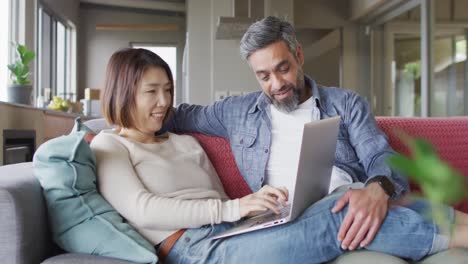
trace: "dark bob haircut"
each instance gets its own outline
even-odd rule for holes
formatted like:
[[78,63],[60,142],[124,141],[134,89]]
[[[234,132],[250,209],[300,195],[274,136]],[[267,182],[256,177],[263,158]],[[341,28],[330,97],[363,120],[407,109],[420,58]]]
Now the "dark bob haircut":
[[[134,128],[134,122],[132,113],[135,109],[135,104],[136,92],[144,73],[150,68],[154,67],[163,69],[166,73],[171,84],[171,105],[173,104],[174,84],[172,73],[167,63],[160,57],[156,54],[146,49],[139,49],[125,48],[114,53],[109,60],[106,71],[104,91],[101,100],[102,111],[106,121],[110,124],[125,128]],[[167,112],[164,122],[167,118],[170,112]]]

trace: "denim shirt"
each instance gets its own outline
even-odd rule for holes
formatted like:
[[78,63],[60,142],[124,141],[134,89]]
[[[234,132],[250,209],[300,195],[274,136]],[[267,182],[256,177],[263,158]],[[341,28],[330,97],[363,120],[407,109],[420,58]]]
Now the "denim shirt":
[[[223,137],[229,140],[238,168],[253,192],[257,191],[264,185],[267,162],[269,158],[272,134],[271,127],[270,100],[261,90],[242,96],[229,97],[207,106],[182,104],[175,110],[175,114],[165,127],[176,132],[199,132],[211,135]],[[335,165],[345,171],[352,177],[354,182],[367,182],[370,178],[381,175],[389,178],[395,186],[396,194],[394,198],[398,198],[409,189],[407,180],[390,169],[386,162],[388,155],[394,153],[388,143],[386,136],[378,127],[365,99],[352,91],[339,88],[317,85],[314,80],[305,75],[305,80],[311,88],[313,96],[320,111],[320,120],[339,115],[341,119],[335,157]]]

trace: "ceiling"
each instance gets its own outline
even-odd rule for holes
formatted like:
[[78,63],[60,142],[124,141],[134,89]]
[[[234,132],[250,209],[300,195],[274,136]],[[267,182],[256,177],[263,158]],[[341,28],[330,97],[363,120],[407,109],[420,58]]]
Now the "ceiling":
[[80,0],[81,3],[92,4],[117,7],[134,8],[142,9],[155,10],[175,12],[181,12],[185,13],[185,0]]
[[184,3],[187,1],[183,0],[151,0],[149,1],[160,2],[169,2],[180,3]]

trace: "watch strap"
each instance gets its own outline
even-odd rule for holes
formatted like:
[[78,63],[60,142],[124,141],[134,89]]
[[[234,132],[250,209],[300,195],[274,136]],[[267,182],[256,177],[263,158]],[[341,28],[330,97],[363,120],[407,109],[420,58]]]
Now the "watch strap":
[[367,181],[366,186],[374,182],[378,183],[379,185],[390,198],[391,200],[396,194],[394,184],[385,176],[375,176]]

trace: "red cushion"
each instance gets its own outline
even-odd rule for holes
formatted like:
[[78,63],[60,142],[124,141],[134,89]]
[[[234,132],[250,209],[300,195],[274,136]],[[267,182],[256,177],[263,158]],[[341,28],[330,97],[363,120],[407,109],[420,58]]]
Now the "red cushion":
[[377,121],[382,130],[388,135],[390,144],[396,151],[406,154],[408,154],[408,151],[399,138],[395,135],[395,131],[402,130],[412,136],[423,138],[432,143],[440,156],[443,159],[456,168],[465,175],[468,175],[468,117],[440,118],[407,118],[385,117],[378,117]]
[[[390,145],[397,151],[403,154],[408,154],[408,149],[397,136],[395,132],[401,130],[412,136],[423,138],[432,143],[441,158],[460,171],[464,175],[468,176],[468,117],[434,118],[422,118],[382,117],[378,117],[377,121],[382,130],[388,135]],[[455,207],[468,213],[468,202],[463,202]]]
[[228,140],[220,137],[216,137],[195,133],[191,133],[187,134],[196,138],[204,149],[218,174],[224,187],[226,194],[232,198],[240,198],[252,192],[240,173],[231,150]]

